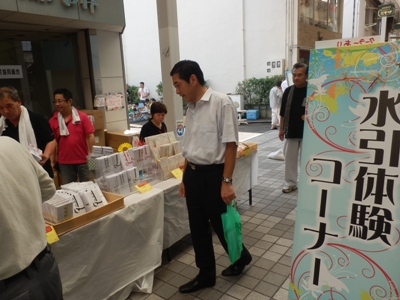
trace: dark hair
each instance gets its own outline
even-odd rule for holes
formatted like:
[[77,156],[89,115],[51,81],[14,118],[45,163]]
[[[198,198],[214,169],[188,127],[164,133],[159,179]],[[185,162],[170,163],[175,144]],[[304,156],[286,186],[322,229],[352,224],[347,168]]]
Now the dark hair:
[[144,85],[144,82],[141,82],[139,83]]
[[162,103],[160,102],[156,102],[152,104],[150,108],[150,114],[153,115],[156,113],[163,113],[167,114],[167,109],[165,105]]
[[54,91],[53,96],[54,96],[58,94],[62,94],[67,102],[69,100],[73,98],[72,94],[68,89],[64,88],[59,88]]
[[170,76],[173,76],[174,74],[178,74],[179,78],[187,82],[188,84],[190,81],[190,77],[191,75],[195,75],[200,85],[204,86],[205,84],[203,73],[198,63],[194,61],[188,60],[183,60],[175,64],[170,73]]
[[4,87],[0,88],[0,100],[6,97],[10,98],[11,99],[15,102],[17,102],[19,98],[19,96],[18,92],[14,87],[10,86],[8,87]]
[[292,70],[292,74],[294,69],[304,68],[305,70],[305,75],[308,75],[308,65],[304,63],[295,63],[293,66]]
[[276,84],[277,87],[281,87],[282,81],[281,79],[277,81]]

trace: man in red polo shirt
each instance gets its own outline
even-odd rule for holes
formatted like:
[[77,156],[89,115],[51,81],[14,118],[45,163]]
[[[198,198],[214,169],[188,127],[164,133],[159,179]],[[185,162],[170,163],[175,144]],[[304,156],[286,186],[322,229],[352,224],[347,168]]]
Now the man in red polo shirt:
[[94,137],[94,128],[90,120],[86,114],[79,112],[76,108],[72,106],[72,94],[68,89],[61,88],[54,91],[54,105],[57,110],[49,121],[53,133],[58,145],[58,159],[60,170],[64,184],[71,182],[75,182],[79,180],[81,182],[90,180],[89,170],[87,164],[87,159],[88,153],[91,153],[95,142]]

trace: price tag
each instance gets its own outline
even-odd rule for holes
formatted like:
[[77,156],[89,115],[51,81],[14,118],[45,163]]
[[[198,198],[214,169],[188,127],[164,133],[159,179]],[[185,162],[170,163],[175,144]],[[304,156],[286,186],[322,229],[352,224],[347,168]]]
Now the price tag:
[[245,150],[244,148],[244,156],[246,156],[250,155],[251,151],[250,152],[250,148],[246,148]]
[[170,172],[174,175],[174,177],[178,179],[183,177],[183,173],[181,169],[179,168],[175,169]]
[[57,242],[59,239],[59,238],[53,226],[48,225],[47,227],[46,225],[46,234],[47,242],[50,244]]
[[144,193],[150,191],[152,188],[150,184],[146,181],[145,181],[141,183],[135,186],[135,187],[139,192],[143,194]]

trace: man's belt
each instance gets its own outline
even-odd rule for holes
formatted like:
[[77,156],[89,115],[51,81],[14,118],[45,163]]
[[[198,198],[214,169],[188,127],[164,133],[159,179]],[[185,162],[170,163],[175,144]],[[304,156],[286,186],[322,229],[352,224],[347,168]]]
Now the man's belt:
[[26,268],[18,273],[8,278],[1,280],[0,281],[0,287],[6,285],[11,282],[16,280],[24,276],[29,276],[29,272],[28,270],[33,267],[34,267],[37,262],[40,262],[47,253],[51,253],[51,249],[49,245],[47,245],[34,259],[30,265]]
[[200,171],[206,171],[217,170],[223,167],[225,165],[223,164],[216,164],[204,165],[200,165],[194,164],[190,162],[188,162],[189,167],[193,170]]

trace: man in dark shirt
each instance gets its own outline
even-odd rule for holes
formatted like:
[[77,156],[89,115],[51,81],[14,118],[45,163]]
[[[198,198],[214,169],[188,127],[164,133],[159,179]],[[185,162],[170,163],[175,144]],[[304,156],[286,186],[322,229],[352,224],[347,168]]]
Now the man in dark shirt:
[[[41,159],[40,163],[48,173],[50,177],[54,176],[49,157],[55,151],[56,143],[51,129],[47,120],[42,116],[26,109],[21,103],[17,89],[10,87],[2,87],[0,90],[0,115],[2,116],[0,119],[0,135],[10,137],[19,142],[26,147],[30,144],[42,150]],[[34,136],[29,136],[32,131]],[[21,134],[21,130],[25,131]],[[29,122],[24,122],[29,119]]]
[[288,193],[297,189],[298,165],[298,158],[301,147],[303,135],[306,100],[307,91],[308,65],[301,63],[297,63],[292,67],[293,80],[294,84],[285,90],[282,99],[282,103],[280,111],[280,126],[279,137],[282,142],[285,138],[286,139],[284,147],[285,163],[285,185],[281,192]]

